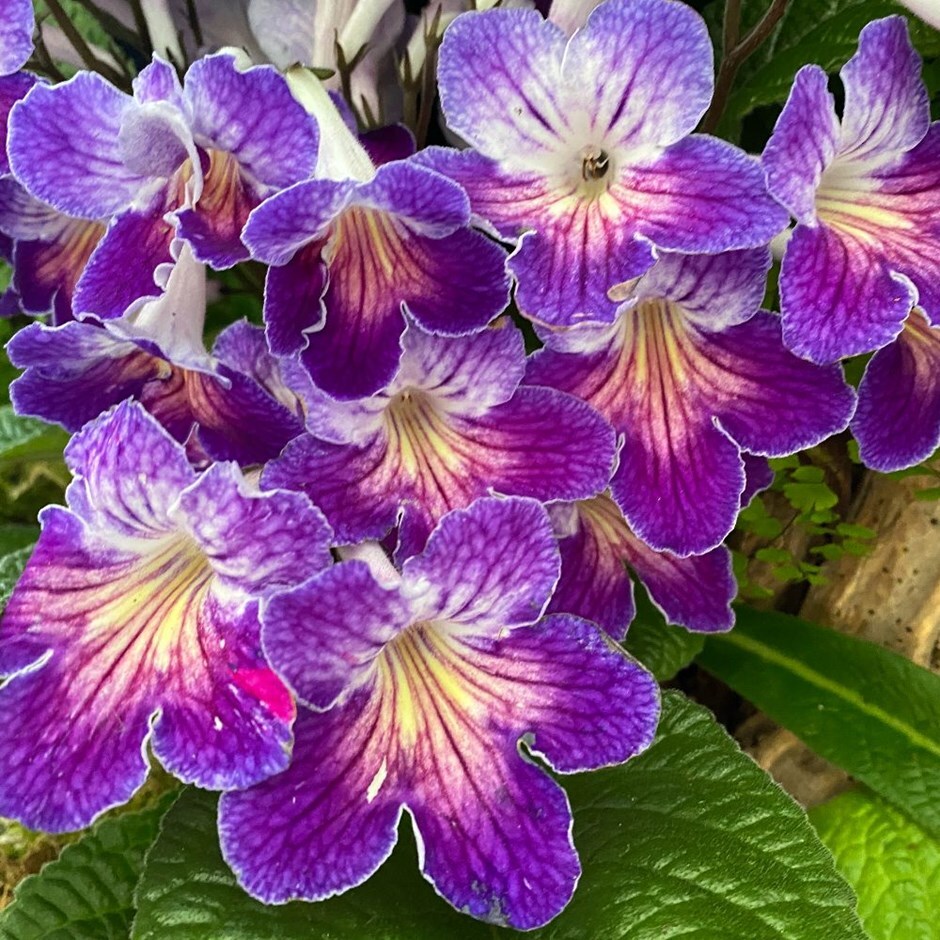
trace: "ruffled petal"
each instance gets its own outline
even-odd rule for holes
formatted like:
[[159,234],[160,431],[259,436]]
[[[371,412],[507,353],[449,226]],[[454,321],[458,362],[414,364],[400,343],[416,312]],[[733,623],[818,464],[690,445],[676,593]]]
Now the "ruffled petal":
[[859,388],[858,409],[850,427],[859,444],[859,455],[863,463],[881,472],[890,472],[912,466],[930,457],[940,444],[940,328],[930,325],[923,314],[915,307],[897,340],[877,352],[868,365]]
[[[15,103],[23,98],[37,81],[36,77],[26,72],[15,72],[11,74],[4,75],[0,66],[0,140],[6,142],[8,137],[8,124],[10,111]],[[5,146],[0,149],[0,179],[11,172]],[[0,46],[2,46],[2,39],[0,39]]]

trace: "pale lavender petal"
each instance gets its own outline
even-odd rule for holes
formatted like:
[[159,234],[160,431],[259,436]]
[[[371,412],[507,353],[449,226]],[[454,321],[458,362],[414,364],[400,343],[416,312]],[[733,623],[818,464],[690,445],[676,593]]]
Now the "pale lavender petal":
[[117,143],[125,113],[135,106],[133,100],[95,73],[82,71],[66,83],[55,86],[36,85],[10,114],[9,160],[16,178],[35,196],[57,209],[70,215],[91,219],[106,218],[128,207],[138,196],[148,181],[145,176],[125,166]]
[[891,472],[909,467],[928,459],[940,445],[940,328],[929,324],[921,311],[915,308],[897,340],[877,352],[868,364],[859,389],[858,409],[850,427],[859,444],[859,456],[864,464],[881,472]]
[[181,110],[185,109],[185,102],[183,96],[183,88],[176,70],[171,64],[155,54],[152,59],[133,80],[133,91],[135,99],[142,104],[154,102],[169,102]]
[[840,145],[841,130],[835,110],[833,97],[828,90],[828,76],[816,65],[806,65],[798,72],[786,103],[761,158],[771,194],[783,204],[799,222],[810,224],[816,221],[816,193],[823,173],[832,162]]
[[5,0],[3,8],[0,12],[0,76],[5,76],[15,72],[25,64],[34,49],[32,40],[35,23],[32,0]]

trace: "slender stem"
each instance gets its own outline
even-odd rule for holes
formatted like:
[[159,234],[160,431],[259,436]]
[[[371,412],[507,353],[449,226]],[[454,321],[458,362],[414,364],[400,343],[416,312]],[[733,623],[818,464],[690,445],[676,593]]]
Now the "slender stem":
[[[726,109],[735,78],[741,66],[769,37],[781,19],[787,7],[789,0],[773,0],[767,12],[751,31],[731,48],[725,47],[722,61],[719,69],[712,103],[702,122],[700,131],[711,134],[717,127]],[[736,33],[740,25],[740,0],[727,0],[723,33],[725,39]]]
[[93,16],[109,36],[136,49],[140,49],[140,37],[132,30],[127,27],[118,19],[89,0],[75,0],[81,6]]
[[117,86],[121,87],[125,85],[125,79],[119,72],[97,58],[85,40],[76,28],[58,0],[47,0],[47,7],[68,40],[87,68],[100,74]]
[[737,44],[740,34],[741,10],[741,0],[726,0],[723,22],[722,41],[722,50],[723,58],[727,57]]
[[190,27],[193,33],[197,48],[200,49],[204,43],[204,39],[200,21],[194,0],[186,0],[187,4],[187,15]]
[[134,19],[137,32],[144,47],[144,52],[149,56],[153,51],[153,46],[148,23],[142,5],[141,0],[127,0]]
[[36,70],[57,82],[66,80],[66,77],[56,65],[49,52],[42,31],[42,26],[40,23],[36,33],[34,56],[38,67]]

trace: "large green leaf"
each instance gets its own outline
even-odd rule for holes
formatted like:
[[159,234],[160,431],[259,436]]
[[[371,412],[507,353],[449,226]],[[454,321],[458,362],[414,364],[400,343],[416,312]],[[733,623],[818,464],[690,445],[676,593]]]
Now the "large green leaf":
[[0,940],[127,940],[133,916],[133,893],[141,872],[145,852],[154,840],[166,803],[162,801],[147,810],[104,820],[78,841],[66,847],[58,859],[45,866],[40,873],[24,880],[16,890],[12,904],[0,914]]
[[68,440],[68,435],[60,428],[32,418],[16,415],[11,405],[2,405],[0,409],[0,465],[25,459],[36,460],[61,458],[62,449]]
[[0,557],[0,613],[4,609],[22,572],[28,561],[33,549],[33,545],[28,545]]
[[[837,70],[855,53],[860,30],[874,19],[897,13],[908,13],[914,40],[923,55],[936,55],[940,49],[940,35],[915,19],[899,4],[890,0],[791,0],[783,18],[772,36],[740,72],[726,112],[725,123],[741,118],[756,107],[785,101],[796,73],[804,65],[813,63],[830,72]],[[744,23],[750,26],[770,4],[770,0],[751,0],[744,5]]]
[[940,906],[940,841],[931,837],[902,814],[867,790],[856,790],[840,795],[828,803],[810,810],[810,817],[821,837],[834,855],[837,866],[857,892],[859,912],[866,929],[874,940],[898,940],[902,938],[929,938],[937,935]]
[[704,646],[704,635],[690,632],[680,627],[667,624],[663,616],[648,599],[645,590],[635,590],[637,611],[636,616],[630,625],[624,645],[627,651],[647,667],[661,683],[671,679],[683,668],[691,663]]
[[940,835],[940,681],[940,677],[879,646],[784,615],[741,608],[734,632],[710,638],[697,661],[796,735],[817,752],[859,778],[935,835]]
[[[863,940],[851,890],[838,874],[801,809],[738,749],[707,711],[674,692],[666,692],[660,730],[650,750],[626,765],[566,780],[575,815],[575,837],[585,870],[573,902],[550,926],[528,935],[537,940],[655,940],[692,937],[731,940]],[[191,790],[167,815],[139,885],[134,940],[360,940],[490,940],[515,933],[479,924],[450,910],[417,874],[413,842],[401,846],[373,879],[343,896],[321,903],[265,907],[241,892],[221,858],[214,831],[214,797]]]

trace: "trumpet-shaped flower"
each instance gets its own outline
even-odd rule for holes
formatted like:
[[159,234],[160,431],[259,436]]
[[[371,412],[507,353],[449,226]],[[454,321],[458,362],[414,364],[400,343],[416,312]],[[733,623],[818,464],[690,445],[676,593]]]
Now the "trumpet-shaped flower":
[[317,116],[323,136],[317,177],[280,192],[252,212],[243,236],[254,257],[270,265],[266,283],[265,314],[269,344],[274,354],[299,357],[317,385],[332,396],[351,398],[374,394],[394,377],[400,355],[399,341],[405,326],[404,309],[426,330],[446,335],[465,335],[484,328],[508,304],[508,284],[503,250],[469,227],[470,211],[465,193],[450,180],[407,159],[395,159],[376,168],[369,154],[349,129],[315,78],[298,73],[294,78],[296,91]]
[[930,457],[940,446],[940,326],[933,326],[922,311],[916,308],[911,313],[899,337],[874,355],[868,364],[859,387],[857,409],[851,428],[859,446],[859,455],[863,463],[881,472],[890,472],[910,467]]
[[37,85],[11,112],[9,152],[14,175],[36,198],[69,215],[94,221],[114,217],[76,289],[76,311],[106,318],[121,316],[141,300],[161,293],[154,276],[159,265],[172,262],[171,243],[176,235],[189,242],[197,259],[222,269],[249,257],[240,237],[250,211],[274,191],[308,177],[315,166],[317,141],[316,125],[293,98],[284,79],[270,66],[239,71],[232,55],[220,54],[198,60],[189,68],[183,88],[169,64],[157,58],[135,79],[134,96],[124,94],[93,73],[81,72],[68,82],[52,87]]
[[257,464],[276,456],[286,443],[304,431],[296,399],[284,394],[276,363],[267,351],[261,331],[244,322],[234,324],[218,337],[211,357],[202,343],[207,299],[205,267],[193,259],[188,245],[175,245],[181,256],[170,271],[165,293],[130,315],[101,324],[75,321],[56,327],[34,324],[18,332],[6,347],[11,363],[26,370],[11,386],[11,398],[18,413],[53,421],[73,432],[117,403],[133,396],[179,441],[190,445],[192,456]]
[[33,43],[32,39],[35,25],[35,20],[32,0],[4,0],[0,13],[0,76],[6,76],[19,70],[27,61],[33,50]]
[[580,396],[604,415],[623,438],[618,467],[610,488],[633,533],[654,548],[684,555],[705,553],[720,543],[733,527],[747,480],[741,450],[761,456],[782,456],[813,445],[846,426],[854,408],[854,392],[845,384],[839,366],[820,367],[797,358],[783,347],[778,317],[758,311],[769,259],[761,250],[710,256],[666,255],[633,288],[616,321],[608,326],[586,324],[566,332],[545,335],[549,345],[530,360],[526,382],[549,386]]
[[75,479],[67,491],[68,507],[50,506],[41,512],[42,535],[0,621],[0,673],[9,677],[0,690],[0,713],[5,731],[0,742],[0,814],[50,832],[86,827],[98,813],[129,798],[148,775],[145,741],[165,767],[185,781],[214,789],[249,785],[287,766],[294,709],[292,698],[261,654],[257,599],[294,585],[329,563],[329,529],[322,517],[300,493],[254,492],[233,464],[216,464],[198,476],[181,448],[138,404],[124,403],[74,436],[65,454]]
[[571,836],[571,812],[564,792],[529,756],[539,756],[559,774],[623,762],[650,744],[658,716],[658,691],[654,679],[587,621],[564,615],[539,620],[559,573],[558,553],[545,509],[533,500],[487,498],[443,518],[421,555],[408,559],[398,574],[382,556],[374,571],[361,560],[348,560],[263,606],[263,643],[271,660],[309,708],[301,708],[291,768],[259,786],[222,797],[219,823],[224,855],[247,890],[270,904],[294,898],[322,899],[366,880],[391,853],[404,809],[410,813],[419,843],[423,873],[448,902],[473,916],[522,930],[539,926],[557,914],[570,898],[580,871]]
[[309,435],[292,442],[281,457],[266,466],[261,484],[304,491],[324,512],[342,543],[381,538],[400,521],[399,553],[404,557],[420,549],[437,520],[450,510],[463,507],[491,492],[548,500],[588,498],[606,487],[611,475],[615,444],[612,430],[600,416],[581,401],[552,389],[518,388],[526,365],[521,333],[507,325],[460,339],[433,336],[412,325],[404,333],[402,363],[396,378],[385,392],[357,402],[337,402],[309,388],[305,396]]
[[919,304],[931,322],[940,322],[940,123],[930,124],[928,96],[920,77],[920,60],[909,40],[905,19],[890,17],[870,23],[860,34],[858,51],[841,71],[845,102],[841,123],[837,117],[824,70],[816,66],[802,67],[762,158],[771,191],[798,220],[781,265],[780,290],[785,342],[794,352],[820,363],[881,348],[897,337],[914,303]]
[[449,126],[476,149],[462,152],[431,148],[422,161],[459,182],[466,189],[475,215],[497,235],[518,243],[509,265],[518,282],[516,301],[525,315],[550,325],[570,325],[582,318],[612,322],[619,306],[610,291],[650,269],[659,249],[708,253],[764,245],[786,225],[786,216],[769,196],[757,162],[723,140],[690,134],[707,108],[714,88],[712,51],[703,19],[685,4],[668,0],[605,0],[571,38],[534,10],[497,10],[463,14],[447,29],[442,46],[439,76],[442,104]]
[[594,498],[573,503],[557,503],[548,508],[558,537],[562,561],[561,575],[549,608],[549,613],[566,612],[594,621],[615,639],[622,640],[636,612],[632,580],[627,570],[632,570],[645,587],[652,601],[669,622],[697,632],[716,632],[730,630],[735,620],[730,605],[735,596],[737,586],[732,572],[730,551],[722,545],[704,554],[683,558],[668,552],[656,552],[632,533],[618,506],[607,493]]

